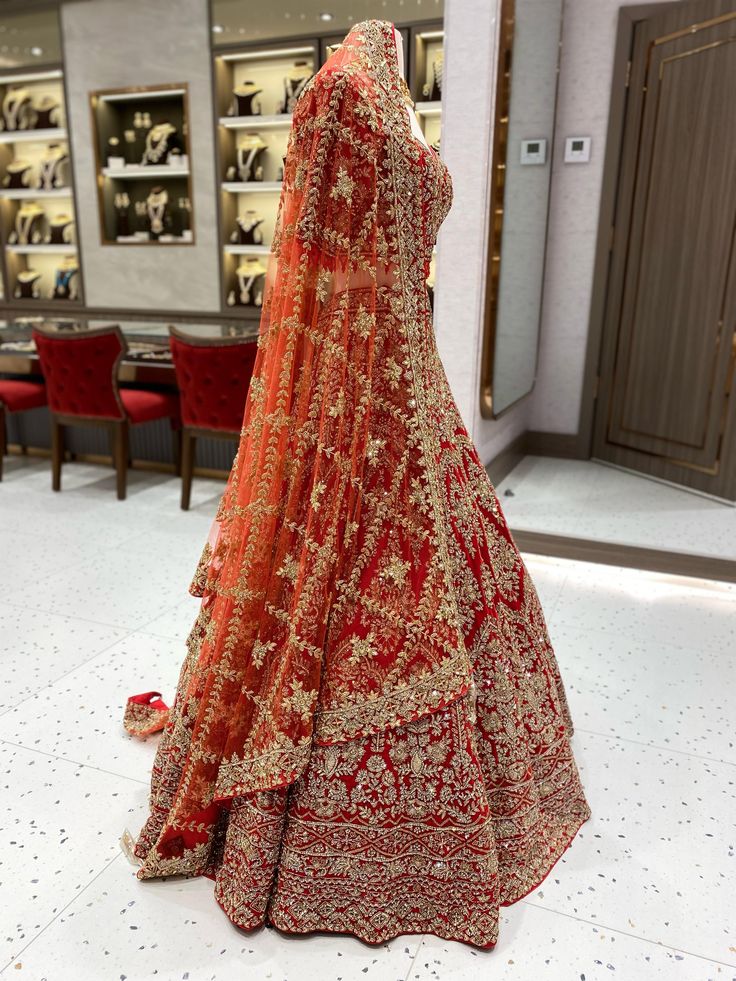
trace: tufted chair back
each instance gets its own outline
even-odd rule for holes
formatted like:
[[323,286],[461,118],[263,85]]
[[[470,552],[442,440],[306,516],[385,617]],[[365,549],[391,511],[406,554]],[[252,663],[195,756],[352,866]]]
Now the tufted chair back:
[[57,332],[42,328],[34,328],[33,335],[46,385],[49,406],[52,412],[67,415],[114,420],[126,419],[126,415],[119,395],[117,378],[118,364],[128,346],[118,325],[73,333]]
[[182,423],[189,427],[238,433],[241,429],[249,383],[253,370],[257,349],[256,342],[233,338],[204,339],[195,337],[170,327],[170,343],[181,401]]

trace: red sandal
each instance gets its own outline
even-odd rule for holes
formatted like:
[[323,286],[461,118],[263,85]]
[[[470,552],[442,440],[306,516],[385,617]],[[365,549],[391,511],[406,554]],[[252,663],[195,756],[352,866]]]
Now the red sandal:
[[169,717],[169,708],[161,698],[161,693],[153,691],[129,697],[126,704],[123,723],[126,732],[134,736],[143,737],[161,730],[165,727]]

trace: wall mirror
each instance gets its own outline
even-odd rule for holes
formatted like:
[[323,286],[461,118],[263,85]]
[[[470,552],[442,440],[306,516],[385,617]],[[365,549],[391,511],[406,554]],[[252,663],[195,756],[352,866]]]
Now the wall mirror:
[[501,22],[491,169],[490,212],[488,227],[486,292],[481,369],[480,409],[485,418],[497,418],[532,391],[536,372],[547,232],[547,225],[563,5],[563,0],[500,0]]

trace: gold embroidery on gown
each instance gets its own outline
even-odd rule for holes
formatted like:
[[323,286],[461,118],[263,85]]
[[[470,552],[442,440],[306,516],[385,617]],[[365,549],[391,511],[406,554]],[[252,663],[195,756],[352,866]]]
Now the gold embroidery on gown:
[[436,347],[426,285],[431,250],[453,198],[450,177],[438,155],[413,137],[402,94],[392,25],[372,20],[356,26],[302,93],[295,108],[253,377],[238,454],[192,589],[203,603],[189,638],[176,699],[153,766],[151,812],[136,845],[142,879],[171,874],[212,875],[217,899],[234,923],[249,929],[268,919],[283,931],[344,930],[374,943],[403,932],[428,932],[489,947],[496,941],[498,906],[519,899],[544,877],[589,814],[570,747],[571,719],[537,594],[505,523],[498,500],[457,410]]

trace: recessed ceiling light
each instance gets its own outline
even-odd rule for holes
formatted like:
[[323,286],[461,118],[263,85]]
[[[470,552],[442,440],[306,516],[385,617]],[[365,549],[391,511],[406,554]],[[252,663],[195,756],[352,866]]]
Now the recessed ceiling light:
[[39,57],[43,55],[43,48],[38,46],[34,46],[30,48],[30,54],[35,57]]
[[212,32],[216,34],[220,34],[224,33],[225,29],[224,25],[218,23],[212,25]]
[[334,14],[329,12],[321,12],[319,15],[319,20],[324,22],[328,22],[334,20]]

